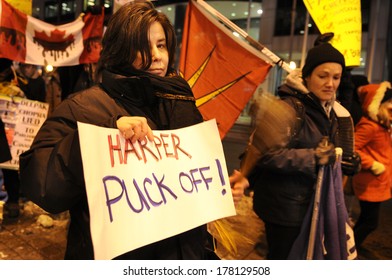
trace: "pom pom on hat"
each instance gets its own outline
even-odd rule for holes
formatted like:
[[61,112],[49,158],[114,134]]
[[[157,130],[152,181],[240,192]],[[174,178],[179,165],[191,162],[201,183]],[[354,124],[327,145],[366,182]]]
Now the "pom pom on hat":
[[343,55],[335,48],[331,44],[327,43],[323,43],[316,46],[309,50],[302,71],[302,77],[308,77],[312,72],[314,68],[321,64],[329,62],[333,62],[341,64],[343,71],[345,67],[345,60]]

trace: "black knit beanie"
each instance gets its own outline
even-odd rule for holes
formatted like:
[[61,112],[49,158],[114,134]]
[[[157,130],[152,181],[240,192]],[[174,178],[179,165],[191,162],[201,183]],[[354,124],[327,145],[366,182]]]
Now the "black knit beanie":
[[312,72],[314,68],[321,64],[329,62],[335,62],[341,64],[344,72],[345,64],[345,60],[343,55],[335,48],[331,44],[327,43],[323,43],[317,46],[316,46],[309,50],[302,71],[302,77],[304,78],[309,76]]

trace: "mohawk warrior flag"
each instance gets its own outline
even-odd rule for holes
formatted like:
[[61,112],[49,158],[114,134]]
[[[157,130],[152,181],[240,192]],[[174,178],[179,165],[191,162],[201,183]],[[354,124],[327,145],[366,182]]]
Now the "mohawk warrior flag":
[[0,57],[5,58],[19,62],[38,65],[68,66],[97,62],[101,49],[101,40],[103,32],[103,18],[104,20],[103,8],[100,15],[87,14],[70,23],[56,26],[44,22],[25,14],[14,8],[4,0],[1,0],[0,7]]
[[195,1],[190,1],[187,7],[180,58],[180,72],[190,85],[196,98],[196,104],[205,120],[216,118],[221,138],[222,140],[237,119],[257,88],[264,80],[272,65],[263,60],[261,53],[244,41],[236,37],[224,26]]

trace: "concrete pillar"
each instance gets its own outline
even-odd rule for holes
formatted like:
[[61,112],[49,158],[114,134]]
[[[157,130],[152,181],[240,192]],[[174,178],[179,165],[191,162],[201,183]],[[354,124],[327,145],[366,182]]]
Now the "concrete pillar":
[[[374,1],[371,1],[371,6],[369,26],[369,30],[367,33],[367,46],[366,69],[365,75],[367,75],[370,82],[375,83],[379,83],[387,79],[387,59],[386,52],[388,32],[388,23],[390,15],[389,9],[390,1],[388,0],[378,0]],[[362,35],[365,36],[366,33]]]

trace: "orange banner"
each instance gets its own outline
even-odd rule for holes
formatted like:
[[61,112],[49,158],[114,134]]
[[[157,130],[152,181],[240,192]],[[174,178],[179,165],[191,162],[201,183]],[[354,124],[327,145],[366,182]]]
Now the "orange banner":
[[196,98],[196,104],[205,120],[216,119],[222,140],[233,125],[259,85],[263,82],[272,65],[262,60],[260,52],[252,47],[246,42],[236,37],[224,26],[195,1],[190,1],[188,5],[185,19],[180,60],[180,72],[190,85]]

